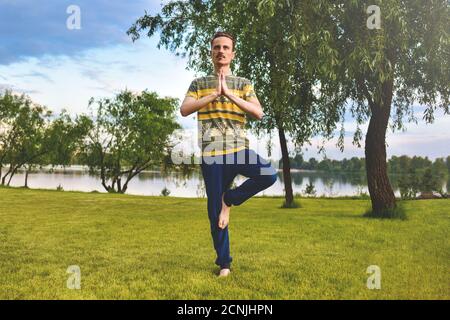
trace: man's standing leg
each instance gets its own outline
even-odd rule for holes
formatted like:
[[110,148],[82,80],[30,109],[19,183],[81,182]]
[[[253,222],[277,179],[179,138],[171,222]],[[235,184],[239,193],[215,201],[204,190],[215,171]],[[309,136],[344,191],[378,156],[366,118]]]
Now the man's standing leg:
[[229,267],[232,261],[230,254],[229,236],[228,227],[221,229],[218,225],[219,218],[222,208],[222,196],[224,192],[230,185],[236,174],[233,174],[233,167],[225,164],[225,159],[220,156],[214,157],[216,161],[215,163],[211,156],[202,160],[201,167],[206,189],[208,214],[213,241],[217,256],[215,263],[221,267],[221,269]]

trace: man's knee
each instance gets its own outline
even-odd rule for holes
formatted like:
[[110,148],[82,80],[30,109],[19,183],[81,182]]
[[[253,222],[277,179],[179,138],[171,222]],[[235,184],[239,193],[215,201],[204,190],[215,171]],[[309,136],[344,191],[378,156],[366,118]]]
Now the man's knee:
[[275,172],[274,174],[270,174],[262,175],[260,176],[261,180],[262,183],[265,188],[267,188],[273,185],[277,180],[277,175]]

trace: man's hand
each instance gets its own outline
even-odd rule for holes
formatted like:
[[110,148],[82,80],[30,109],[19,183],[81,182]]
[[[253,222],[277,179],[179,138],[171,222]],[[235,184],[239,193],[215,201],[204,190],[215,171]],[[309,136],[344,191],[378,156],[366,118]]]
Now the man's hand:
[[221,84],[221,94],[226,96],[227,98],[230,93],[230,91],[228,87],[227,87],[225,75],[222,70],[219,77]]
[[216,88],[216,91],[213,93],[217,96],[215,97],[218,97],[222,95],[222,82],[221,77],[219,74],[218,80],[218,84]]
[[264,114],[263,113],[261,105],[256,97],[253,97],[247,101],[233,94],[231,90],[227,86],[225,78],[225,74],[221,71],[219,77],[221,84],[221,94],[225,96],[233,103],[237,105],[240,109],[249,114],[258,120],[261,120]]

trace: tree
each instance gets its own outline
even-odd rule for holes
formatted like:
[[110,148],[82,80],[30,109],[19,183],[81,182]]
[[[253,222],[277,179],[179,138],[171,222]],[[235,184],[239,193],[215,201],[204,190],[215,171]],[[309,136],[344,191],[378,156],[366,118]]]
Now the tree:
[[313,157],[311,157],[308,162],[308,169],[311,170],[317,170],[318,165],[318,161]]
[[[215,30],[221,27],[236,33],[241,46],[242,57],[238,56],[238,70],[244,70],[255,79],[268,114],[267,121],[254,127],[269,130],[278,129],[283,159],[283,170],[285,177],[286,201],[290,200],[289,182],[290,178],[285,133],[290,132],[297,147],[302,145],[311,134],[321,131],[325,140],[334,133],[337,123],[342,123],[337,146],[343,148],[345,111],[349,109],[359,125],[369,121],[365,142],[366,175],[374,214],[379,215],[396,207],[395,198],[387,173],[385,137],[390,118],[392,129],[404,129],[404,121],[415,121],[412,105],[417,102],[425,106],[424,119],[428,122],[433,122],[435,109],[439,108],[449,114],[450,76],[449,53],[449,3],[445,0],[389,0],[367,1],[345,0],[338,1],[318,0],[313,2],[288,0],[284,1],[267,0],[230,2],[189,0],[172,2],[165,6],[159,15],[142,17],[129,29],[135,40],[142,30],[148,30],[149,37],[161,29],[160,44],[174,51],[182,47],[190,58],[190,67],[199,62],[201,71],[208,68],[207,40]],[[378,5],[382,14],[381,27],[372,28],[367,22],[373,18],[366,12],[370,5]],[[362,131],[358,125],[353,142],[360,146]]]
[[437,176],[433,174],[432,168],[428,167],[424,172],[422,176],[422,179],[420,187],[420,191],[423,193],[431,193],[434,191],[441,191],[441,180]]
[[[44,107],[34,104],[26,95],[16,95],[7,90],[0,98],[1,119],[0,152],[0,173],[2,185],[9,185],[17,170],[28,163],[38,162],[40,157],[48,151],[47,147],[42,143],[45,129],[45,124],[51,113]],[[2,168],[9,163],[8,169],[2,177]]]
[[324,171],[332,171],[333,169],[332,161],[329,159],[325,157],[322,161],[319,162],[317,166],[317,170]]
[[[16,95],[7,90],[0,98],[0,176],[2,185],[9,185],[14,175],[20,168],[25,167],[26,171],[25,178],[25,186],[27,187],[29,170],[34,166],[52,164],[68,164],[80,141],[86,133],[85,117],[80,116],[74,122],[64,110],[58,117],[52,119],[52,113],[44,107],[33,103],[30,98],[24,95]],[[8,169],[2,177],[2,168],[9,163]]]
[[[250,78],[253,82],[259,98],[264,108],[265,116],[262,121],[256,122],[251,120],[247,123],[258,135],[264,131],[270,134],[274,131],[278,132],[282,158],[283,178],[285,189],[285,207],[290,207],[293,203],[293,194],[290,170],[289,151],[287,145],[287,134],[291,136],[296,148],[301,148],[318,129],[332,119],[321,109],[315,107],[317,98],[313,92],[315,83],[313,74],[309,74],[305,68],[302,52],[295,44],[292,37],[293,30],[303,23],[297,19],[291,7],[273,4],[268,10],[263,0],[246,0],[226,1],[213,0],[207,1],[189,0],[187,1],[173,1],[163,7],[160,14],[153,16],[146,14],[137,20],[128,32],[135,40],[139,38],[141,32],[146,31],[149,38],[160,30],[160,40],[157,47],[163,46],[184,57],[189,56],[188,68],[205,73],[212,72],[209,55],[209,40],[215,31],[222,30],[232,33],[237,41],[237,52],[235,62],[232,67],[238,75]],[[271,151],[269,142],[269,156]]]
[[[346,98],[350,103],[350,110],[360,125],[369,119],[369,124],[365,139],[365,148],[366,170],[373,214],[380,215],[396,207],[395,197],[387,175],[386,156],[386,132],[391,118],[391,129],[404,129],[404,121],[414,121],[413,104],[418,102],[425,107],[423,117],[426,122],[433,122],[435,109],[440,108],[445,114],[449,114],[450,78],[450,3],[445,0],[415,0],[407,1],[395,0],[373,1],[331,1],[319,0],[308,10],[299,11],[302,20],[306,21],[307,30],[297,29],[297,38],[304,43],[307,67],[316,70],[323,90],[328,94]],[[381,28],[368,28],[367,20],[371,18],[367,13],[368,6],[373,4],[378,5],[381,11]],[[342,113],[346,104],[330,104],[330,114]],[[355,134],[355,142],[362,140],[361,131],[358,127]]]
[[82,162],[87,165],[92,173],[99,171],[102,185],[109,192],[125,193],[131,180],[142,171],[153,165],[160,165],[170,152],[173,146],[170,139],[172,134],[179,126],[175,119],[175,111],[179,100],[172,98],[159,98],[156,93],[144,91],[138,94],[125,90],[112,99],[107,98],[95,100],[91,98],[89,105],[93,108],[91,126],[86,140],[82,148],[81,155]]

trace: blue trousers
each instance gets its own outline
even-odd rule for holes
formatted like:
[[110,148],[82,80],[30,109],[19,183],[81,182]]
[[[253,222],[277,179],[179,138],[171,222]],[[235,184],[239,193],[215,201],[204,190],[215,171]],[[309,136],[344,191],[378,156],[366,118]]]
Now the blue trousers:
[[[217,255],[215,263],[223,268],[229,267],[232,261],[230,254],[229,236],[228,225],[225,229],[218,228],[218,220],[222,207],[222,194],[224,194],[224,202],[229,206],[238,206],[259,192],[269,187],[274,184],[277,178],[277,173],[270,163],[261,157],[254,151],[250,149],[245,149],[230,154],[215,156],[203,156],[201,164],[202,173],[206,188],[207,200],[207,208],[213,242]],[[233,189],[229,189],[237,173],[248,178],[239,186]]]

